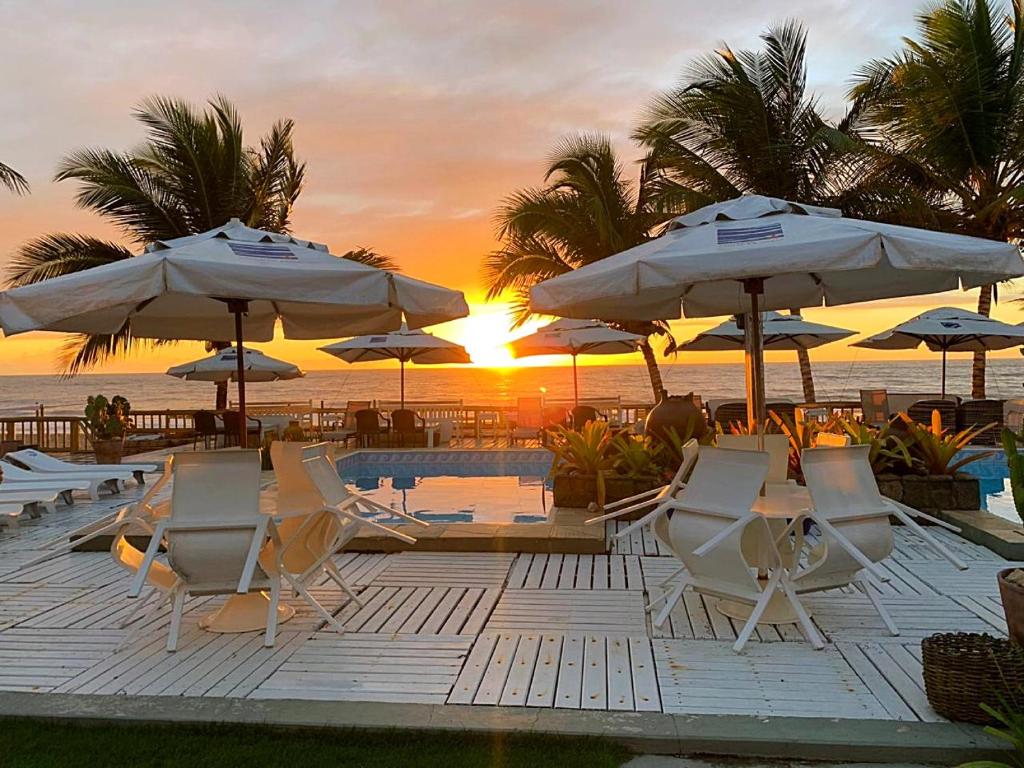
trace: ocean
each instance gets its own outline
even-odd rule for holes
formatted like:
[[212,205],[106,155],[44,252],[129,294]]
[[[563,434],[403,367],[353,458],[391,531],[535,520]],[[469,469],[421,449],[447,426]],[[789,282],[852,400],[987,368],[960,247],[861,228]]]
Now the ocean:
[[[57,376],[0,376],[0,415],[33,414],[38,404],[44,404],[48,415],[80,414],[88,394],[124,395],[138,409],[213,408],[215,387],[209,383],[181,381],[163,374],[108,374],[96,373],[65,380]],[[460,400],[466,404],[497,404],[544,391],[548,398],[566,399],[572,396],[572,373],[570,367],[492,369],[488,368],[441,368],[408,366],[406,372],[407,400]],[[249,384],[247,391],[249,401],[313,401],[315,405],[343,406],[347,400],[398,399],[399,370],[352,367],[342,370],[309,372],[303,379],[282,382]],[[908,362],[821,362],[813,364],[818,399],[857,399],[860,388],[883,388],[904,392],[938,392],[941,368],[937,359]],[[706,399],[744,396],[743,367],[739,364],[705,364],[665,363],[661,371],[670,394],[698,393]],[[584,366],[579,369],[581,397],[620,396],[624,401],[651,402],[652,392],[644,366]],[[988,396],[1005,399],[1024,397],[1024,358],[989,360]],[[768,396],[802,399],[798,366],[794,363],[770,363],[765,367]],[[950,360],[948,392],[966,395],[970,390],[970,359]]]

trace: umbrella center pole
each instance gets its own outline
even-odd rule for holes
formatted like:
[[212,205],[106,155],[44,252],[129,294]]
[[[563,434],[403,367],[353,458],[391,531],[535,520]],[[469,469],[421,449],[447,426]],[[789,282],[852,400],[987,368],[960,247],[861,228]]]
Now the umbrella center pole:
[[743,287],[750,300],[750,312],[746,314],[744,326],[746,396],[748,425],[752,435],[756,433],[758,449],[764,451],[764,423],[766,418],[763,343],[763,331],[760,304],[760,299],[764,287],[762,278],[751,278],[743,281]]
[[577,358],[575,352],[572,356],[573,368],[573,377],[574,399],[574,408],[579,406],[578,387]]
[[238,400],[239,412],[239,446],[244,449],[248,447],[248,439],[244,369],[245,371],[243,332],[243,315],[248,312],[248,300],[227,300],[228,311],[234,314],[236,343]]

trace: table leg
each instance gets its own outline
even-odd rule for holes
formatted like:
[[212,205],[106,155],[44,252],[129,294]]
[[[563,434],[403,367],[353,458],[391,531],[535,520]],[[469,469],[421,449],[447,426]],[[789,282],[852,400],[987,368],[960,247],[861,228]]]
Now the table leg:
[[[252,592],[245,594],[236,594],[231,596],[219,610],[200,618],[199,625],[203,630],[219,633],[236,633],[266,630],[269,596],[263,592]],[[293,617],[295,610],[291,605],[279,604],[277,609],[278,617],[278,624],[286,622]]]

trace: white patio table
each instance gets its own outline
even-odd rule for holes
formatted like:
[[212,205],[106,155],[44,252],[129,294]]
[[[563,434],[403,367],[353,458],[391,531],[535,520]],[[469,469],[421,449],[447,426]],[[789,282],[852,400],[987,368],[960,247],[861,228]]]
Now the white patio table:
[[[766,570],[773,561],[770,550],[777,545],[766,536],[779,536],[790,522],[803,516],[811,508],[811,500],[807,488],[792,482],[766,484],[764,495],[759,496],[751,511],[768,521],[767,529],[759,525],[748,526],[746,535],[752,537],[745,542],[755,554],[751,565]],[[759,623],[774,624],[788,624],[797,622],[798,618],[792,606],[781,591],[777,591],[770,601]],[[748,620],[754,606],[723,599],[716,604],[717,611],[729,617],[742,621]],[[788,548],[780,549],[784,567],[792,570],[796,568],[803,543],[803,525],[794,525],[795,536],[792,552]],[[767,574],[762,579],[767,581]]]

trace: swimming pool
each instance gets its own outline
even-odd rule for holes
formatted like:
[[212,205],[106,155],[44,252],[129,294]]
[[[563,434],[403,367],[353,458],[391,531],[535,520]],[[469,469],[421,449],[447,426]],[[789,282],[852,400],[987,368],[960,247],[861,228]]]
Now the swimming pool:
[[524,523],[546,523],[550,500],[546,479],[551,464],[551,453],[542,449],[516,450],[439,450],[358,451],[338,459],[337,468],[343,480],[380,503],[429,522]]
[[982,504],[982,508],[1013,522],[1021,522],[1013,501],[1008,475],[1008,468],[1001,448],[996,447],[988,449],[968,448],[958,454],[957,459],[971,452],[995,450],[994,454],[967,465],[962,471],[979,478]]

